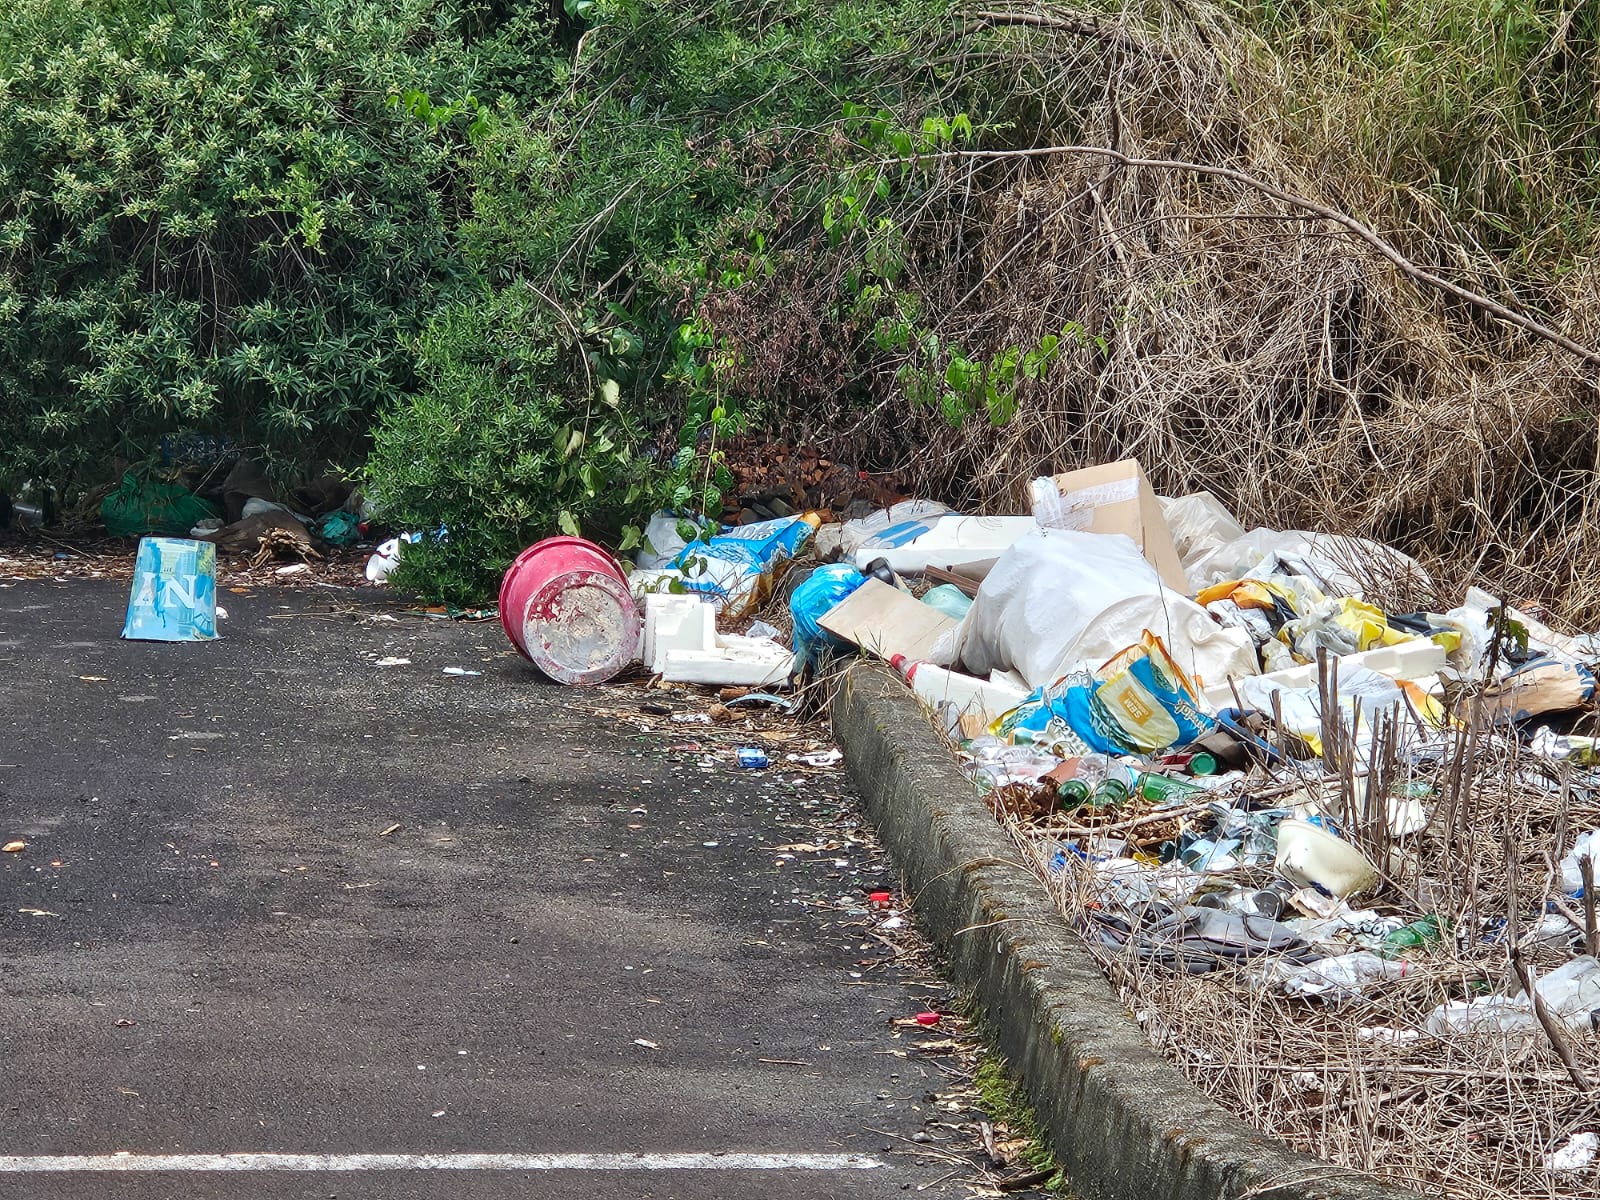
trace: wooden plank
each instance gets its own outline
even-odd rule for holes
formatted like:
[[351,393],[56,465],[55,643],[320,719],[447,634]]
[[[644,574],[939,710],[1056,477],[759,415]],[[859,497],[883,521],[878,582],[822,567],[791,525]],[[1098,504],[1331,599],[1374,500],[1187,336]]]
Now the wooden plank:
[[976,597],[981,581],[937,566],[929,566],[924,573],[925,579],[934,584],[949,584],[955,586],[971,599]]
[[866,651],[886,659],[898,654],[912,661],[925,661],[933,645],[943,633],[957,624],[950,617],[900,590],[875,579],[869,580],[819,620],[821,627]]

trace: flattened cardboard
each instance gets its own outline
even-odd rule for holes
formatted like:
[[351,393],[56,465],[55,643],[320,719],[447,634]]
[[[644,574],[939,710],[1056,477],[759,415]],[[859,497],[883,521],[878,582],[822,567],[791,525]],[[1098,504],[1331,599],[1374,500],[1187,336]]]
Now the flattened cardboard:
[[1158,500],[1137,460],[1130,459],[1055,475],[1052,480],[1060,496],[1059,506],[1047,505],[1036,514],[1042,526],[1130,536],[1156,570],[1167,587],[1187,596],[1191,590]]
[[819,620],[821,627],[866,651],[886,660],[899,653],[912,663],[926,660],[933,645],[943,633],[957,624],[953,619],[902,591],[875,579],[869,580]]

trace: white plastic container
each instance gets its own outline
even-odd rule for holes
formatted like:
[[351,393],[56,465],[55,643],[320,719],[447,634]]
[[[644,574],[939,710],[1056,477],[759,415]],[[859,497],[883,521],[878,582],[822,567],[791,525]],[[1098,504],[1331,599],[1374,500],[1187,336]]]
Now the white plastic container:
[[1275,869],[1280,875],[1302,887],[1318,886],[1342,899],[1372,888],[1379,880],[1379,869],[1354,845],[1306,820],[1293,818],[1282,821],[1278,829]]

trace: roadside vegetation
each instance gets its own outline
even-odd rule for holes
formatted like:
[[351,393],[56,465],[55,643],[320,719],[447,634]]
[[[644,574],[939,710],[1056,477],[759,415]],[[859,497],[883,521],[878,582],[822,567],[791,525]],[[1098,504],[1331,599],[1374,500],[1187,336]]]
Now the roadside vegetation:
[[1592,5],[1507,0],[1022,4],[1007,0],[690,0],[394,0],[15,0],[0,15],[0,367],[0,487],[52,486],[66,502],[152,461],[162,433],[220,433],[287,469],[331,463],[362,475],[392,524],[450,533],[408,560],[406,582],[434,597],[478,597],[527,541],[564,528],[628,546],[652,508],[716,512],[729,481],[719,447],[741,428],[772,428],[864,468],[904,470],[922,492],[961,504],[1013,505],[1035,471],[1132,453],[1166,492],[1210,488],[1248,520],[1372,535],[1420,554],[1446,585],[1474,573],[1586,619],[1600,616],[1594,521],[1600,441],[1596,226],[1600,187],[1600,18]]

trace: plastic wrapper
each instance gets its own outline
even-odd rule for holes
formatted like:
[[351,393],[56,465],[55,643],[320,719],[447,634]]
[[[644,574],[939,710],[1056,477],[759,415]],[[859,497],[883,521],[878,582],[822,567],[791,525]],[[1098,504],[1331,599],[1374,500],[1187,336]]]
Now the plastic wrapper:
[[1146,633],[1140,643],[1114,658],[1092,677],[1092,683],[1068,687],[1065,699],[1069,724],[1091,745],[1107,753],[1146,754],[1178,745],[1186,745],[1210,732],[1215,726],[1193,687],[1157,637]]
[[1190,682],[1166,652],[1159,639],[1146,633],[1139,643],[1113,658],[1097,672],[1074,672],[1054,684],[1037,689],[1020,706],[996,719],[989,731],[999,737],[1049,746],[1065,757],[1090,751],[1121,756],[1149,754],[1176,745],[1185,745],[1210,732],[1216,723],[1204,710]]

